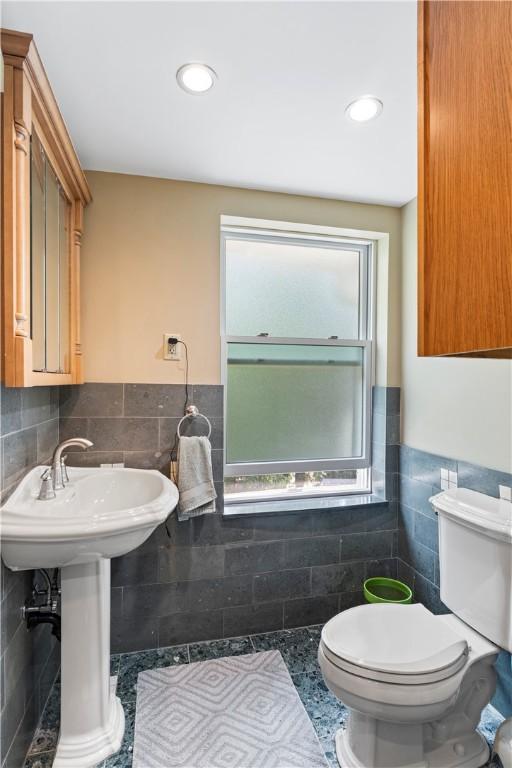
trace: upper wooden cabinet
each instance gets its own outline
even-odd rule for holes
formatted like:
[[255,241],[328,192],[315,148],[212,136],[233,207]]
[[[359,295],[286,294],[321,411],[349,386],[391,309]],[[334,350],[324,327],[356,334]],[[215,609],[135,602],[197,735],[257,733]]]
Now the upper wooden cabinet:
[[461,355],[491,357],[512,357],[512,5],[509,1],[440,2],[419,2],[419,180],[418,203],[419,231],[419,355]]
[[1,29],[1,40],[4,63],[4,92],[2,96],[2,240],[3,355],[2,378],[7,386],[25,386],[79,383],[83,381],[80,336],[80,252],[84,207],[91,199],[88,186],[31,35]]

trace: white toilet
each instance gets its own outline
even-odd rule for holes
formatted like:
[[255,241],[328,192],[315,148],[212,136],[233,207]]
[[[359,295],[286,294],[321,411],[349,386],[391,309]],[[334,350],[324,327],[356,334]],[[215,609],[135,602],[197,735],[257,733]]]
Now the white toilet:
[[323,627],[319,651],[319,661],[326,684],[350,711],[347,727],[336,734],[337,757],[342,768],[481,768],[489,758],[489,749],[484,739],[476,730],[483,708],[489,703],[496,686],[495,662],[500,649],[512,650],[512,504],[466,489],[456,488],[432,497],[431,502],[439,515],[440,583],[441,600],[454,612],[448,615],[434,615],[421,604],[409,605],[375,604],[356,607],[337,615]]

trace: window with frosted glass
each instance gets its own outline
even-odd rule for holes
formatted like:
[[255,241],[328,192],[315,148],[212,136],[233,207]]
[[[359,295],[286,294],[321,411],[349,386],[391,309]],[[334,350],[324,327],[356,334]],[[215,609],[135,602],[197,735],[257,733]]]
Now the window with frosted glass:
[[239,495],[245,483],[252,493],[261,488],[263,495],[289,487],[306,489],[336,483],[354,487],[358,470],[368,467],[369,390],[371,361],[369,276],[370,270],[370,245],[331,238],[290,236],[259,231],[247,233],[223,230],[224,280],[224,375],[226,406],[225,446],[225,474],[228,479],[227,490]]
[[309,244],[288,243],[277,240],[262,241],[256,240],[226,239],[226,334],[248,336],[265,333],[278,337],[327,337],[335,335],[341,338],[358,339],[360,328],[360,287],[361,256],[359,251]]
[[228,343],[228,363],[226,431],[227,459],[228,463],[335,459],[361,455],[362,449],[362,415],[364,350],[357,347],[257,344]]

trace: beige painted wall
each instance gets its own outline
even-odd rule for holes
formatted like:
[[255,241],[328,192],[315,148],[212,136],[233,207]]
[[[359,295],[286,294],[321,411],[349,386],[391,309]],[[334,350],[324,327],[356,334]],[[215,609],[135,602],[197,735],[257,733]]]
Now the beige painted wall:
[[86,210],[84,242],[82,252],[82,335],[86,381],[177,383],[183,381],[184,364],[162,361],[162,338],[164,332],[180,333],[188,345],[190,357],[190,381],[198,383],[218,383],[220,379],[219,296],[220,275],[219,230],[221,214],[384,232],[390,232],[389,273],[380,282],[391,298],[387,307],[380,307],[381,327],[387,322],[390,345],[378,368],[378,384],[399,385],[400,359],[399,345],[400,321],[400,248],[401,226],[400,209],[394,208],[143,177],[89,171],[87,175],[94,201]]
[[444,358],[418,358],[416,352],[417,322],[416,314],[417,302],[417,204],[414,200],[402,209],[403,227],[402,237],[403,251],[402,278],[402,442],[414,448],[508,472],[512,472],[512,361]]

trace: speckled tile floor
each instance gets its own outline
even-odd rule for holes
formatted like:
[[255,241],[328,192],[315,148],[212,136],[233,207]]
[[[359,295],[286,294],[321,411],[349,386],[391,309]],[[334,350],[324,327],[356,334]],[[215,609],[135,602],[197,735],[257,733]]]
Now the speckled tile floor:
[[[118,675],[117,692],[124,706],[126,724],[124,740],[120,751],[105,761],[99,768],[131,768],[134,733],[137,675],[144,670],[209,659],[275,649],[280,651],[303,703],[316,731],[330,765],[334,768],[338,768],[334,745],[334,734],[347,717],[347,710],[328,690],[323,681],[317,662],[317,652],[320,635],[320,627],[309,627],[293,630],[287,630],[230,639],[189,644],[161,649],[111,656],[111,675]],[[23,768],[51,768],[58,736],[60,689],[57,683],[51,693]],[[495,731],[500,721],[496,718],[492,709],[487,709],[483,715],[480,730],[489,741],[493,740]]]

